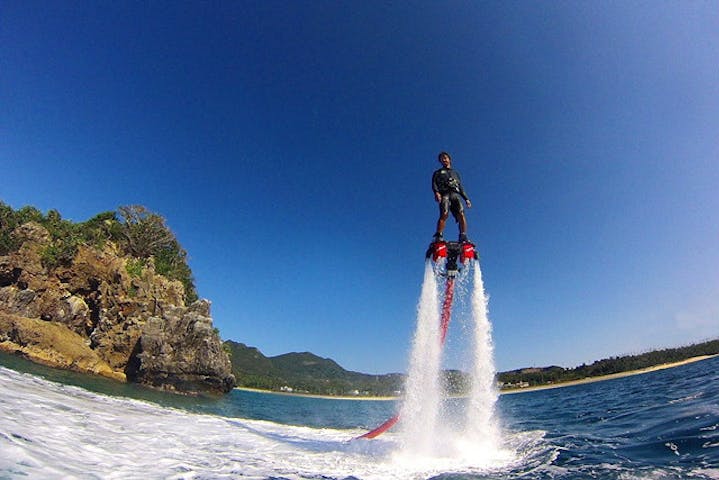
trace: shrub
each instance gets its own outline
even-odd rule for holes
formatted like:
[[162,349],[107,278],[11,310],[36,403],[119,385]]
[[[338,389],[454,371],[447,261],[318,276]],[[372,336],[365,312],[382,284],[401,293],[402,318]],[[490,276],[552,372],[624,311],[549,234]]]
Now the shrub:
[[106,242],[111,240],[117,242],[120,237],[120,224],[117,219],[116,212],[112,211],[108,211],[99,214],[84,223],[79,224],[81,234],[85,243],[98,248],[102,248]]
[[142,272],[146,265],[145,259],[132,258],[127,261],[126,266],[126,270],[131,277],[136,278],[141,278]]
[[67,266],[71,265],[77,251],[78,243],[72,239],[61,241],[55,240],[40,252],[41,262],[45,268],[52,269],[61,266]]
[[133,256],[140,258],[148,258],[163,250],[171,247],[173,243],[176,243],[174,235],[165,224],[164,219],[159,215],[149,212],[145,207],[137,205],[119,207],[123,220],[122,227],[119,232],[124,249]]
[[121,245],[129,255],[140,258],[153,258],[156,272],[172,280],[178,280],[183,284],[185,291],[185,299],[188,304],[198,299],[191,270],[187,263],[187,253],[178,243],[175,236],[166,225],[164,218],[147,210],[144,206],[132,205],[119,208],[123,220],[118,231]]
[[11,207],[0,201],[0,255],[6,255],[17,250],[20,246],[20,243],[12,235],[13,230],[18,226],[18,221],[16,212]]
[[31,221],[37,222],[48,230],[52,242],[40,252],[42,263],[48,269],[71,264],[80,245],[86,245],[101,248],[109,241],[115,242],[125,254],[133,258],[127,265],[128,273],[133,276],[139,276],[148,259],[153,257],[156,272],[172,280],[179,280],[185,288],[185,299],[188,304],[198,299],[191,270],[187,263],[187,253],[179,244],[175,236],[167,226],[163,217],[149,211],[144,206],[136,205],[118,207],[122,220],[118,219],[117,212],[109,211],[98,214],[86,222],[76,223],[63,219],[57,210],[49,210],[45,216],[36,207],[26,206],[16,211],[0,200],[0,255],[6,255],[17,250],[21,243],[11,235],[18,226]]

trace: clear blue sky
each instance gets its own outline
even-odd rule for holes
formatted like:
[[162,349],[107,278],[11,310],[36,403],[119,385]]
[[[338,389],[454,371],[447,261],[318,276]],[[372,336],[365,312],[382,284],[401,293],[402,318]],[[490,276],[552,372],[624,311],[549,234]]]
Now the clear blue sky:
[[214,322],[224,337],[258,347],[267,355],[306,350],[334,359],[347,369],[380,373],[405,370],[423,269],[423,254],[433,232],[437,213],[429,185],[438,150],[450,151],[475,207],[468,214],[470,236],[480,249],[499,370],[555,364],[571,366],[609,356],[678,345],[719,336],[719,13],[715,2],[381,2],[377,1],[73,2],[7,1],[0,4],[0,198],[15,208],[27,205],[57,210],[76,222],[122,205],[141,204],[164,216],[188,253],[200,296],[211,299]]

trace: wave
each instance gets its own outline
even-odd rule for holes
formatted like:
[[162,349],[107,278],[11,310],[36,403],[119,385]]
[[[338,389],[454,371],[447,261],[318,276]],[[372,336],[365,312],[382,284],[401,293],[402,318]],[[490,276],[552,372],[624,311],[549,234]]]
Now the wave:
[[[360,433],[361,429],[338,429],[295,426],[268,421],[200,414],[134,399],[113,397],[88,391],[83,388],[56,383],[31,375],[0,367],[0,452],[0,477],[104,479],[163,478],[171,479],[214,478],[338,478],[389,479],[425,478],[451,471],[458,474],[480,474],[491,470],[480,471],[469,464],[459,466],[454,458],[405,458],[397,456],[398,435],[390,433],[384,438],[373,441],[347,441]],[[520,441],[530,444],[538,442],[542,435],[522,434]]]
[[[504,427],[502,445],[490,453],[469,449],[468,455],[402,456],[400,434],[391,432],[374,441],[348,441],[364,431],[358,413],[354,421],[344,420],[342,425],[358,425],[353,428],[283,424],[280,412],[275,419],[244,418],[235,408],[231,416],[165,406],[149,401],[96,392],[0,366],[0,479],[38,478],[89,479],[360,479],[364,480],[383,479],[568,479],[595,478],[625,480],[719,479],[719,384],[715,359],[690,366],[614,381],[502,398],[498,404]],[[262,402],[267,398],[255,393],[243,399]],[[383,402],[344,402],[351,405]]]

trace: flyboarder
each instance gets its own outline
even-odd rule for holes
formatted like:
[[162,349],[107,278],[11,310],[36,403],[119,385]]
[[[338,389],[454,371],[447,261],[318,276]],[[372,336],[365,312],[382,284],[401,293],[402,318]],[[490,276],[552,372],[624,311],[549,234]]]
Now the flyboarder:
[[[459,173],[451,168],[451,156],[445,152],[439,152],[438,159],[442,167],[434,172],[432,179],[432,187],[436,200],[439,204],[440,214],[435,235],[425,255],[427,264],[431,263],[435,276],[445,278],[442,282],[444,286],[444,297],[441,310],[439,340],[440,345],[444,345],[449,324],[454,293],[455,279],[461,278],[460,273],[470,266],[474,262],[479,260],[475,245],[468,241],[466,231],[466,221],[461,200],[462,198],[470,209],[471,203],[462,186]],[[443,230],[450,211],[459,225],[459,242],[443,241]],[[400,419],[401,414],[397,413],[379,426],[372,430],[355,438],[360,439],[370,439],[375,438],[394,426]]]
[[459,242],[468,242],[466,231],[467,226],[463,208],[460,198],[464,199],[467,207],[471,208],[472,205],[462,186],[459,174],[457,171],[451,168],[451,156],[446,152],[440,152],[438,156],[438,160],[443,166],[434,172],[432,178],[432,189],[434,193],[435,199],[439,204],[439,218],[437,222],[436,232],[433,238],[435,242],[443,241],[443,232],[450,210],[459,227]]

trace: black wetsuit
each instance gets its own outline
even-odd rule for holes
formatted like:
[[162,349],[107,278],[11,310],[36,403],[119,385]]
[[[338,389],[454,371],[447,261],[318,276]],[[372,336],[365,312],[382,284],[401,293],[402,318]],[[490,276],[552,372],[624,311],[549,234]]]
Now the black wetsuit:
[[434,172],[432,178],[432,186],[433,192],[441,194],[441,198],[439,202],[440,214],[444,217],[450,210],[457,221],[459,216],[463,212],[463,208],[460,197],[467,201],[468,198],[462,186],[459,174],[456,170],[449,168],[442,167]]

